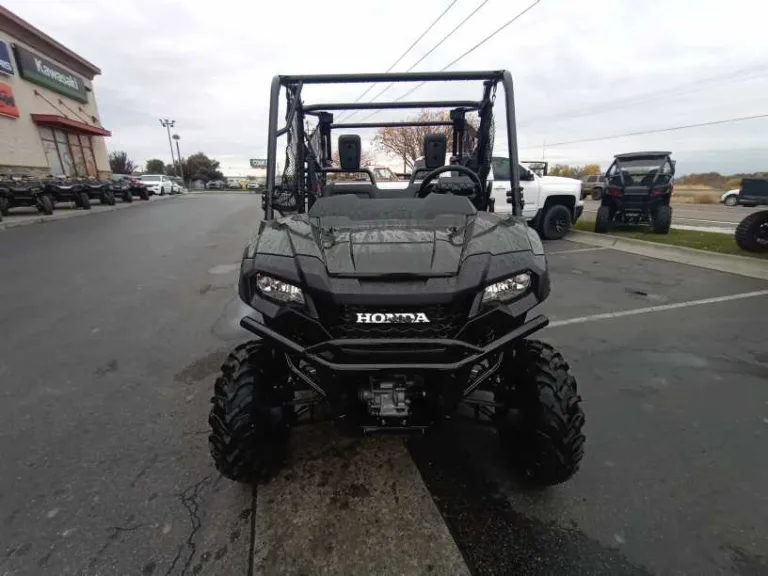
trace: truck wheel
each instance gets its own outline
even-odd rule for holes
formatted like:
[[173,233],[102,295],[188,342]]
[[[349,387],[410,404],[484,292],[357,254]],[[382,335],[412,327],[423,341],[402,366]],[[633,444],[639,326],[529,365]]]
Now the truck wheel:
[[290,423],[282,384],[287,386],[287,374],[273,350],[259,341],[253,341],[237,347],[227,358],[216,381],[209,418],[211,430],[209,437],[209,448],[217,470],[231,480],[248,483],[269,478],[279,467],[285,452]]
[[506,408],[497,422],[502,448],[508,455],[514,468],[520,471],[527,480],[538,486],[548,486],[564,482],[576,473],[583,457],[585,437],[582,432],[585,421],[575,379],[569,372],[569,366],[560,353],[551,346],[540,341],[530,340],[523,343],[516,353],[512,363],[501,368],[509,373],[509,382],[515,383],[513,389],[506,387],[500,399]]
[[741,221],[737,227],[735,234],[735,238],[738,246],[744,250],[751,252],[768,252],[768,210],[750,214]]
[[572,219],[572,213],[567,207],[561,204],[554,204],[547,209],[541,222],[540,231],[542,238],[550,240],[555,240],[563,238],[570,230]]
[[9,215],[10,205],[9,199],[4,197],[0,197],[0,215],[4,216],[8,216]]
[[600,200],[602,196],[602,192],[601,188],[593,188],[591,195],[592,200]]
[[729,196],[724,200],[724,204],[727,206],[732,207],[738,205],[738,196],[734,194]]
[[52,199],[49,194],[42,194],[39,199],[40,204],[39,208],[42,213],[46,215],[50,215],[53,214],[54,208],[54,204]]
[[654,233],[661,234],[668,234],[670,230],[672,221],[672,207],[667,205],[660,205],[654,212],[652,224]]
[[82,208],[86,210],[90,210],[91,208],[91,204],[89,195],[85,192],[80,192],[79,195],[79,204]]
[[600,206],[597,212],[595,223],[594,231],[597,233],[605,233],[607,230],[611,220],[611,210],[609,206]]
[[133,197],[132,192],[128,191],[124,193],[122,198],[125,203],[132,203],[133,201]]

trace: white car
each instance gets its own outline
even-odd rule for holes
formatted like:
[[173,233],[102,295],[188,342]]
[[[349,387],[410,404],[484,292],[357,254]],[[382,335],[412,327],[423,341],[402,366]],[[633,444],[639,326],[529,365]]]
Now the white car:
[[740,189],[736,188],[738,189],[733,189],[726,192],[720,197],[720,202],[728,206],[735,206],[739,205],[739,195]]
[[162,196],[167,194],[170,195],[173,191],[175,185],[169,177],[164,175],[147,174],[140,176],[140,180],[146,185],[151,194]]

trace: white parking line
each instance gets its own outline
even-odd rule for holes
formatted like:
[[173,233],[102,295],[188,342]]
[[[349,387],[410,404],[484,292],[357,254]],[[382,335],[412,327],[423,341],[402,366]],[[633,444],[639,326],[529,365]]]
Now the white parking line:
[[557,255],[577,253],[584,252],[598,251],[607,249],[610,247],[592,247],[588,248],[583,248],[571,250],[567,250],[547,252],[546,253],[547,256],[552,255]]
[[671,304],[660,305],[643,308],[608,313],[604,313],[550,322],[549,327],[556,327],[597,321],[670,310],[709,304],[732,301],[763,296],[768,296],[768,289],[745,293],[722,296],[690,301]]

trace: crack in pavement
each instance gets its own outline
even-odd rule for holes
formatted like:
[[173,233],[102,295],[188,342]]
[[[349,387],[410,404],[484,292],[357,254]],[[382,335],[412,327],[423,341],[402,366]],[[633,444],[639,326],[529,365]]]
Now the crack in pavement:
[[[202,523],[198,513],[200,503],[199,499],[201,490],[211,481],[211,476],[208,475],[198,482],[187,488],[177,495],[180,499],[181,503],[187,511],[189,516],[191,528],[185,544],[190,551],[187,557],[181,572],[181,576],[184,576],[189,568],[197,551],[197,547],[193,540]],[[180,559],[184,548],[184,543],[178,547],[177,552],[165,576],[170,576]]]
[[[117,526],[109,527],[108,530],[110,533],[107,538],[107,542],[101,547],[90,561],[88,565],[89,569],[94,567],[98,561],[112,544],[117,540],[119,534],[123,532],[132,532],[151,525],[148,523],[141,523],[131,526],[124,526],[126,527]],[[128,523],[133,520],[133,515],[128,519]],[[77,574],[81,574],[84,572],[82,571]]]

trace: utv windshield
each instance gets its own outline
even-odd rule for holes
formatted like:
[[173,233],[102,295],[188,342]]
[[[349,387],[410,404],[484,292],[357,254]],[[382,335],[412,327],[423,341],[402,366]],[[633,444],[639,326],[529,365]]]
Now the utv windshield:
[[666,157],[637,157],[639,158],[625,159],[618,160],[617,163],[620,169],[633,173],[647,173],[653,170],[659,171],[663,173],[671,172],[671,166],[666,161]]

